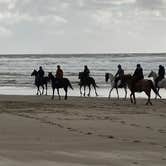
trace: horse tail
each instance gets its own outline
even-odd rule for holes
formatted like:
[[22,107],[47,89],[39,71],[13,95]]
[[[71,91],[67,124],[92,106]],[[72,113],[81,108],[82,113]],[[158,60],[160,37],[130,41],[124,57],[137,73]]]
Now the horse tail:
[[68,85],[72,90],[73,88],[69,80],[68,81]]
[[91,77],[93,86],[99,88],[99,87],[96,83],[94,79],[94,78]]

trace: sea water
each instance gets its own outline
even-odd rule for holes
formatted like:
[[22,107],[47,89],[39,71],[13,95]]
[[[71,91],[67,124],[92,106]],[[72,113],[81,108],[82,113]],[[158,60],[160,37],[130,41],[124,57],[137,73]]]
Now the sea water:
[[[121,64],[126,74],[133,74],[136,67],[136,64],[140,63],[143,68],[145,77],[146,78],[150,72],[152,70],[156,72],[158,71],[158,67],[160,64],[166,66],[166,54],[43,54],[28,54],[24,55],[0,55],[0,94],[28,95],[32,95],[36,94],[36,88],[34,84],[34,77],[31,76],[31,74],[34,69],[38,70],[39,66],[42,66],[45,71],[45,75],[47,75],[49,71],[55,74],[57,65],[60,65],[64,72],[64,77],[68,78],[71,82],[75,90],[69,90],[69,96],[80,96],[78,82],[79,84],[78,73],[84,70],[84,65],[88,66],[90,70],[90,74],[95,80],[98,86],[97,90],[100,97],[107,97],[110,89],[110,83],[105,83],[105,73],[108,72],[114,74],[116,73],[118,64]],[[48,89],[48,94],[52,95],[51,86],[49,85]],[[163,97],[166,97],[166,89],[161,91]],[[124,95],[123,88],[120,92],[120,96],[123,97]],[[96,96],[92,88],[91,96]],[[116,94],[114,90],[112,96],[115,98]],[[145,95],[141,94],[140,97],[145,97]],[[64,93],[61,89],[62,95]]]

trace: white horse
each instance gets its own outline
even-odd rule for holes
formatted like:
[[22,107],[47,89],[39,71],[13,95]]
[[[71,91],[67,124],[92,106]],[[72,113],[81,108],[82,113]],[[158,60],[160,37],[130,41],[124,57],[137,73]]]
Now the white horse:
[[[165,88],[166,90],[166,78],[162,79],[162,80],[158,82],[157,86],[157,90],[159,94],[160,87],[161,88]],[[152,77],[155,84],[155,81],[158,76],[156,72],[152,71],[151,71],[148,76],[148,77]],[[154,97],[157,98],[157,97],[158,96]]]
[[105,73],[105,80],[107,83],[110,78],[111,89],[110,89],[108,98],[110,99],[112,90],[115,88],[116,90],[118,99],[119,99],[119,95],[118,88],[124,88],[125,92],[125,100],[127,97],[127,84],[126,84],[122,87],[118,87],[121,83],[121,81],[118,81],[117,85],[118,85],[116,88],[115,83],[115,76],[111,73]]

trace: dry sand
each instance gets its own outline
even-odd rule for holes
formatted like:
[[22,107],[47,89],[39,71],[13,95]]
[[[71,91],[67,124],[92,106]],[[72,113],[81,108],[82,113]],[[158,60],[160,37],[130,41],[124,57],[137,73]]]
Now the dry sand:
[[56,97],[54,100],[50,100],[50,96],[0,96],[0,166],[34,166],[38,165],[43,166],[89,166],[93,165],[104,166],[166,166],[166,100],[152,100],[154,106],[145,106],[145,100],[141,99],[137,100],[137,105],[132,105],[129,100],[122,100],[113,99],[109,100],[105,98],[91,98],[69,97],[68,101],[61,100],[60,102]]

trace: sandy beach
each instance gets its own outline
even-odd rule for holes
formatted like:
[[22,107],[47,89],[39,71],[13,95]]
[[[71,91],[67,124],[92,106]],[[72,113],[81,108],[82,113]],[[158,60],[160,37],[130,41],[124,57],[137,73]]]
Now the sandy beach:
[[114,166],[166,166],[166,113],[165,109],[166,105],[166,100],[152,100],[153,104],[152,106],[145,106],[145,99],[137,99],[137,105],[132,105],[129,100],[119,99],[121,100],[113,99],[109,100],[106,98],[69,97],[67,101],[55,99],[51,101],[50,96],[22,96],[0,95],[0,165],[3,166],[30,166],[34,166],[38,165],[43,166],[89,166],[94,165],[105,166],[109,165]]

